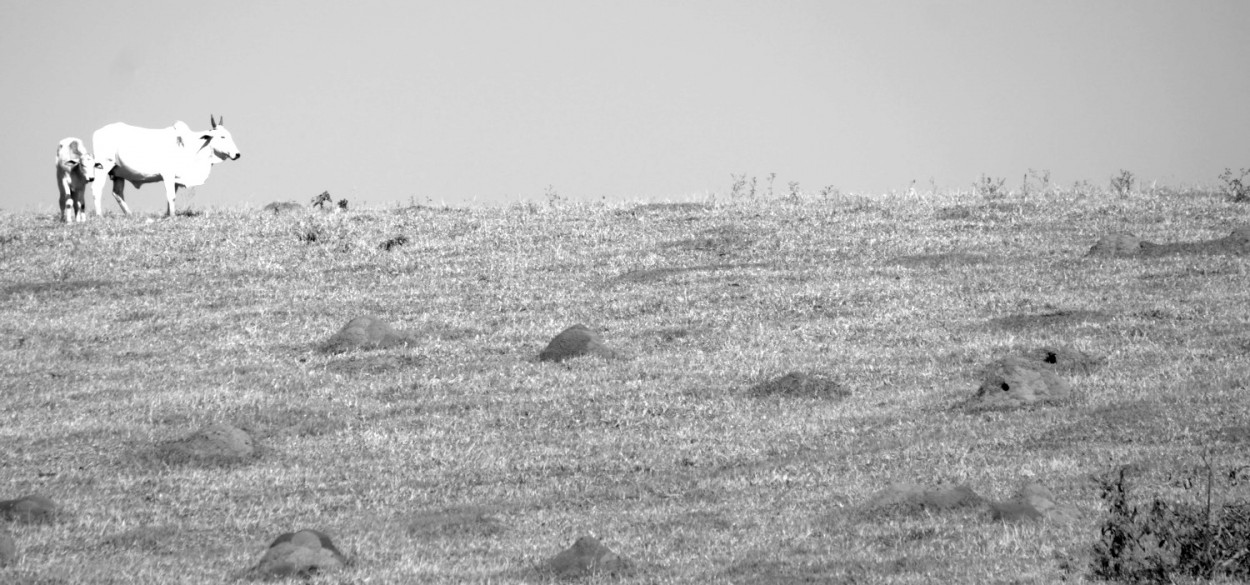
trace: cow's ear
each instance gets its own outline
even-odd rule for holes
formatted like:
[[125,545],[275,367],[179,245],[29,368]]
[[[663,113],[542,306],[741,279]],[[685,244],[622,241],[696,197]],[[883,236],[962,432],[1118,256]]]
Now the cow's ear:
[[68,168],[72,168],[76,166],[80,163],[80,161],[76,159],[73,159],[65,161],[65,163]]
[[94,165],[95,169],[99,170],[103,170],[104,167],[102,163],[98,162],[97,161]]

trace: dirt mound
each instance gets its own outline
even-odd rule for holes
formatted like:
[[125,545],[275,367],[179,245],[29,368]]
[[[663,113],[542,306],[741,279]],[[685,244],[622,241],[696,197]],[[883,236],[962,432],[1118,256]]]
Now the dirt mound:
[[1128,256],[1140,254],[1144,246],[1149,247],[1155,245],[1128,233],[1116,233],[1104,236],[1097,241],[1088,252],[1087,256]]
[[17,499],[0,501],[0,519],[23,523],[47,523],[52,521],[58,512],[59,508],[52,500],[44,496],[31,494]]
[[1076,513],[1071,507],[1058,505],[1054,496],[1043,484],[1035,482],[1029,482],[1024,484],[1013,499],[1003,502],[990,502],[990,516],[992,520],[1010,523],[1017,523],[1025,521],[1039,521],[1045,518],[1070,518]]
[[264,556],[251,571],[266,577],[284,577],[293,575],[305,577],[343,567],[349,562],[346,556],[338,550],[327,535],[316,530],[305,529],[298,532],[283,534],[273,541]]
[[438,537],[463,535],[477,537],[488,537],[501,533],[505,527],[494,514],[494,510],[481,507],[468,507],[441,511],[433,511],[419,514],[412,518],[408,526],[408,533],[415,536]]
[[618,352],[607,347],[599,336],[582,324],[575,324],[556,335],[540,353],[538,357],[538,361],[553,361],[558,362],[577,357],[589,355],[595,355],[609,359],[619,357]]
[[629,575],[634,571],[634,563],[629,559],[616,554],[591,536],[582,536],[571,547],[547,561],[544,566],[547,571],[563,578],[578,577],[596,574]]
[[216,423],[206,427],[181,439],[168,442],[157,447],[158,458],[170,463],[225,464],[243,462],[253,457],[257,453],[251,437],[247,432],[228,424]]
[[1059,505],[1051,492],[1038,482],[1026,482],[1013,498],[1002,502],[991,501],[981,497],[966,484],[943,488],[909,483],[895,484],[875,494],[859,507],[860,513],[898,513],[910,515],[925,513],[981,508],[991,520],[1012,523],[1027,521],[1039,521],[1046,518],[1070,518],[1076,513],[1072,507]]
[[174,554],[177,549],[176,544],[177,529],[169,526],[141,526],[107,536],[100,541],[102,545],[124,550],[141,551],[156,554]]
[[290,201],[285,201],[283,202],[273,202],[268,204],[263,207],[263,211],[269,212],[275,215],[299,211],[304,208],[298,203]]
[[970,410],[1007,409],[1038,404],[1059,402],[1070,397],[1072,389],[1067,382],[1058,377],[1052,369],[1040,363],[1017,357],[1010,357],[993,362],[986,367],[977,393],[964,406]]
[[986,501],[965,484],[946,488],[929,487],[911,483],[897,483],[873,495],[859,509],[864,512],[891,512],[914,513],[922,511],[945,511],[986,505]]
[[748,392],[753,396],[759,397],[775,395],[794,397],[835,399],[842,399],[850,396],[851,392],[836,381],[822,374],[811,374],[795,371],[753,386]]
[[1170,255],[1234,254],[1239,255],[1250,254],[1250,227],[1242,227],[1234,230],[1227,236],[1210,240],[1158,244],[1142,240],[1130,234],[1112,234],[1099,239],[1089,251],[1088,256],[1137,256],[1154,257]]
[[1104,358],[1096,356],[1077,350],[1069,348],[1045,346],[1037,348],[1025,353],[1024,357],[1035,362],[1047,364],[1057,372],[1088,374],[1102,366],[1105,362]]
[[388,323],[372,315],[364,315],[351,320],[319,347],[319,350],[325,353],[340,353],[360,349],[379,349],[416,344],[416,338],[411,334],[397,331]]

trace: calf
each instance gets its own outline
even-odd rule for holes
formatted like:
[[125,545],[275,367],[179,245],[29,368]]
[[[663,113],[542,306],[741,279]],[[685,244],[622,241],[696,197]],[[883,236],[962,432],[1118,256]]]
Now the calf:
[[60,141],[57,152],[56,167],[59,196],[58,210],[63,213],[65,222],[82,221],[86,220],[85,191],[89,183],[94,181],[97,169],[102,168],[87,151],[81,139],[70,137]]

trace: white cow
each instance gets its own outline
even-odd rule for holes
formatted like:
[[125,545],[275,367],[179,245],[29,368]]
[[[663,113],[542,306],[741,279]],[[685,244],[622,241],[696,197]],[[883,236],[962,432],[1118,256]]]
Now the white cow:
[[[195,133],[183,122],[177,121],[170,127],[158,129],[139,128],[119,122],[105,126],[93,133],[93,149],[101,170],[112,179],[114,197],[125,213],[131,212],[124,199],[124,188],[127,180],[138,189],[144,183],[164,182],[169,217],[175,217],[175,198],[177,189],[202,185],[209,176],[212,166],[228,159],[237,160],[241,155],[230,133],[222,124],[221,119],[214,119],[210,114],[211,130]],[[103,193],[104,181],[92,185],[97,215],[102,215],[101,197]]]
[[59,194],[58,208],[63,214],[65,222],[84,221],[86,217],[85,204],[85,191],[88,184],[94,181],[97,170],[101,167],[87,150],[82,140],[74,137],[67,137],[59,142],[56,159],[56,171]]

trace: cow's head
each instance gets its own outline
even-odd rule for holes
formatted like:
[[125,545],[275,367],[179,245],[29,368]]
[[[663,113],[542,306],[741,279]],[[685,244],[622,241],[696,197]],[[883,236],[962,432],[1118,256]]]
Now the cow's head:
[[221,118],[214,119],[210,113],[210,120],[212,128],[201,136],[204,145],[211,148],[214,156],[211,162],[216,164],[225,160],[237,160],[241,155],[230,133],[224,126]]
[[69,173],[75,174],[85,182],[94,182],[97,170],[102,169],[103,165],[96,162],[91,154],[83,153],[77,157],[60,161],[60,165]]
[[78,161],[78,168],[77,170],[86,182],[94,182],[97,170],[103,169],[103,165],[95,161],[92,155],[88,153],[83,153]]

